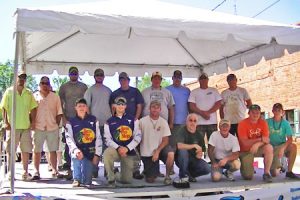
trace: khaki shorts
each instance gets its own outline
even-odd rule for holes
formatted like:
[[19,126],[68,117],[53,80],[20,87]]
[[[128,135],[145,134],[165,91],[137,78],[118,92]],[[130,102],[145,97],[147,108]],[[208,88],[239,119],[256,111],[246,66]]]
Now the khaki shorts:
[[[20,146],[21,152],[29,153],[32,152],[32,142],[31,133],[29,129],[17,129],[15,132],[15,151],[20,143]],[[6,139],[7,137],[6,144],[6,150],[10,155],[11,139],[11,131],[7,130],[9,131],[6,131]]]
[[[271,170],[277,169],[281,167],[282,166],[280,162],[280,159],[278,158],[279,150],[284,144],[277,146],[274,147],[273,145],[273,153],[274,151],[273,156],[274,154],[273,159],[273,161],[271,166]],[[289,154],[289,151],[285,150],[284,154],[287,158]]]
[[252,177],[254,173],[254,166],[253,168],[254,157],[263,157],[263,146],[261,146],[258,150],[256,154],[253,155],[252,153],[248,152],[240,152],[241,169],[240,167],[240,169],[242,177],[245,178]]
[[49,152],[57,151],[59,146],[59,135],[58,128],[57,130],[51,131],[47,131],[35,130],[33,134],[33,136],[34,152],[38,153],[43,151],[43,146],[46,140],[46,144],[48,148]]
[[[59,130],[59,141],[58,150],[55,152],[59,153],[57,152],[63,152],[66,144],[62,142],[62,132],[63,131]],[[47,144],[48,143],[44,143],[43,149],[45,153],[46,151],[47,153],[50,152],[48,147]]]

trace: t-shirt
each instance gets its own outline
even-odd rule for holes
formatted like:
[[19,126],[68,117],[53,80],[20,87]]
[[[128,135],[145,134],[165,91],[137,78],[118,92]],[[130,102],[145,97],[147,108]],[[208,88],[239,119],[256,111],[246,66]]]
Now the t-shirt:
[[107,86],[103,85],[97,85],[95,84],[92,86],[85,92],[84,97],[86,100],[90,110],[91,114],[95,116],[99,122],[100,126],[103,126],[106,122],[111,116],[111,110],[109,104],[109,100],[111,93],[111,91]]
[[267,121],[270,133],[270,142],[273,146],[277,146],[282,144],[286,142],[286,137],[290,137],[293,136],[293,131],[288,121],[284,119],[283,119],[279,122],[273,120],[275,119],[272,118],[268,118]]
[[174,124],[185,124],[187,115],[188,115],[188,100],[190,93],[190,89],[186,87],[182,86],[176,87],[173,85],[171,85],[165,88],[167,89],[171,92],[175,102],[174,117]]
[[250,147],[246,147],[242,145],[241,140],[248,140],[260,138],[265,137],[269,137],[269,132],[268,125],[266,121],[260,118],[255,124],[251,123],[250,119],[248,118],[247,118],[243,120],[238,124],[238,138],[241,152],[246,152],[250,151]]
[[[191,144],[197,144],[202,147],[202,151],[205,152],[206,150],[206,148],[203,135],[198,131],[196,130],[195,134],[188,131],[186,125],[179,130],[177,132],[175,136],[176,140],[176,143]],[[195,148],[188,151],[192,156],[196,156]]]
[[245,116],[247,109],[245,101],[250,99],[250,97],[246,89],[239,87],[238,87],[233,91],[229,89],[224,90],[221,94],[222,98],[222,103],[224,106],[224,119],[230,120],[232,124],[236,124],[242,120],[245,119]]
[[[215,103],[221,100],[222,99],[218,91],[214,88],[208,87],[207,89],[203,89],[199,88],[193,90],[190,95],[188,101],[188,102],[195,103],[196,105],[200,110],[207,111],[213,107]],[[208,120],[205,119],[201,116],[197,114],[198,116],[198,125],[206,125],[217,124],[217,112],[215,112],[210,114],[210,119]]]
[[125,97],[125,98],[127,101],[126,113],[134,117],[135,117],[138,103],[139,104],[144,104],[144,100],[142,96],[142,95],[138,89],[130,86],[128,90],[123,90],[120,88],[111,93],[109,101],[109,102],[111,106],[113,104],[115,99],[119,96]]
[[41,95],[40,91],[34,92],[34,96],[39,105],[38,104],[36,119],[35,128],[39,130],[46,131],[53,131],[58,129],[59,128],[56,120],[56,116],[64,114],[62,113],[61,102],[59,96],[53,92],[49,92],[49,93],[45,98]]
[[[30,117],[29,117],[31,110],[37,107],[38,105],[36,101],[33,96],[32,92],[28,89],[27,88],[23,88],[21,95],[17,92],[16,99],[16,121],[15,128],[18,129],[28,129],[30,126]],[[2,99],[1,104],[1,109],[3,108],[7,111],[7,115],[9,123],[11,124],[11,115],[13,104],[12,97],[13,99],[13,87],[9,87],[5,92]]]
[[157,149],[160,144],[161,144],[162,140],[163,137],[170,136],[171,134],[168,123],[167,122],[164,118],[160,117],[156,120],[151,119],[149,115],[147,115],[140,120],[140,124],[139,124],[142,135],[142,137],[140,145],[140,150],[141,156],[148,157],[152,156],[155,149]]
[[68,119],[76,116],[75,105],[77,99],[83,98],[84,94],[87,89],[87,86],[83,83],[78,81],[74,83],[75,82],[68,81],[68,82],[64,84],[60,87],[59,94],[62,104],[62,106],[64,114],[67,118]]
[[234,152],[239,152],[240,150],[239,142],[238,141],[237,137],[231,134],[227,134],[229,135],[225,138],[221,135],[220,131],[214,131],[210,137],[208,144],[209,144],[215,147],[214,152],[215,155],[214,155],[216,159],[220,160],[226,157],[231,155]]
[[143,112],[143,116],[145,116],[149,115],[150,109],[150,103],[154,100],[158,100],[161,104],[161,111],[160,116],[164,118],[166,120],[168,120],[168,116],[169,112],[168,109],[175,104],[175,102],[172,95],[170,91],[164,88],[155,89],[151,87],[150,87],[143,90],[142,93],[143,99],[144,97],[145,104]]

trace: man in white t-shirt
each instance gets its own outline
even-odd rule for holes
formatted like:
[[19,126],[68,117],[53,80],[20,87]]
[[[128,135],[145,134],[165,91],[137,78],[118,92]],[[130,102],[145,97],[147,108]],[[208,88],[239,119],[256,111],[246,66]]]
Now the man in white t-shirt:
[[225,90],[221,93],[222,100],[222,104],[220,108],[220,115],[221,119],[226,119],[231,121],[231,127],[229,132],[234,135],[237,135],[237,126],[240,121],[244,119],[245,119],[246,112],[248,107],[253,104],[248,93],[246,89],[237,86],[237,79],[235,75],[236,74],[229,74],[227,77],[227,82],[229,86],[229,88]]
[[150,114],[144,117],[140,121],[140,128],[142,135],[140,146],[141,159],[144,165],[144,173],[146,178],[146,182],[153,183],[159,174],[159,160],[162,160],[166,165],[166,174],[164,182],[166,184],[171,184],[170,172],[172,168],[174,161],[174,151],[169,144],[169,137],[171,134],[170,129],[167,122],[164,118],[160,117],[161,107],[161,103],[157,100],[155,100],[150,102]]
[[226,176],[229,181],[234,181],[233,172],[240,169],[240,161],[238,160],[239,156],[240,147],[236,136],[229,134],[230,124],[229,120],[222,119],[219,124],[219,131],[213,132],[209,140],[208,154],[211,161],[211,166],[212,168],[211,173],[211,177],[213,181],[220,181],[221,177],[222,177],[223,169],[225,169],[224,175]]
[[202,73],[199,77],[198,79],[200,84],[200,88],[198,88],[192,91],[188,99],[189,105],[190,110],[198,115],[198,124],[197,128],[204,137],[206,132],[207,135],[208,140],[209,138],[212,133],[213,132],[217,130],[217,115],[216,111],[220,108],[222,99],[217,89],[210,87],[208,87],[208,76],[206,73]]

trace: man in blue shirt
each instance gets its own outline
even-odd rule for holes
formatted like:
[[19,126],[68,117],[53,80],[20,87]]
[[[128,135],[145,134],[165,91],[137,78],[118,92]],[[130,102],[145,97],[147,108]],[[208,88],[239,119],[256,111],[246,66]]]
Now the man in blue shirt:
[[294,165],[297,154],[297,147],[295,143],[293,143],[293,131],[288,121],[284,119],[283,118],[284,112],[282,104],[278,103],[277,103],[273,105],[273,107],[272,111],[275,117],[267,119],[269,129],[270,133],[270,142],[272,145],[274,149],[274,156],[271,168],[271,172],[272,176],[276,176],[278,174],[280,167],[281,169],[280,159],[284,156],[286,156],[288,160],[288,169],[286,173],[286,177],[291,178],[298,178],[292,171],[292,169]]
[[[172,77],[173,83],[173,84],[165,88],[168,89],[172,94],[175,102],[174,119],[174,123],[173,128],[171,131],[172,135],[176,134],[176,133],[179,129],[185,125],[186,120],[188,113],[189,115],[188,106],[188,100],[190,93],[190,89],[186,87],[181,84],[182,80],[182,72],[179,70],[175,70]],[[176,148],[176,144],[174,144],[174,141],[171,136],[170,145],[174,148]]]

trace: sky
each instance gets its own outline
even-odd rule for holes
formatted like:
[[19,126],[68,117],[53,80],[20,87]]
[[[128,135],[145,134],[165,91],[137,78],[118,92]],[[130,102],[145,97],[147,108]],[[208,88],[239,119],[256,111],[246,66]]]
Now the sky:
[[[300,0],[227,0],[214,11],[235,14],[242,16],[251,17],[257,14],[272,4],[275,3],[274,5],[256,17],[254,18],[288,24],[295,24],[300,22]],[[70,4],[98,1],[100,0],[8,0],[0,0],[0,22],[1,26],[0,37],[0,63],[5,63],[6,61],[14,59],[15,43],[13,36],[15,25],[13,15],[17,8],[36,7],[41,7],[57,5]],[[166,2],[207,9],[211,10],[224,1],[222,0],[160,0]],[[87,81],[92,82],[94,78],[90,77]],[[112,81],[118,77],[115,75],[112,79]],[[107,84],[111,81],[107,77]],[[113,89],[117,89],[118,85],[115,85]]]

